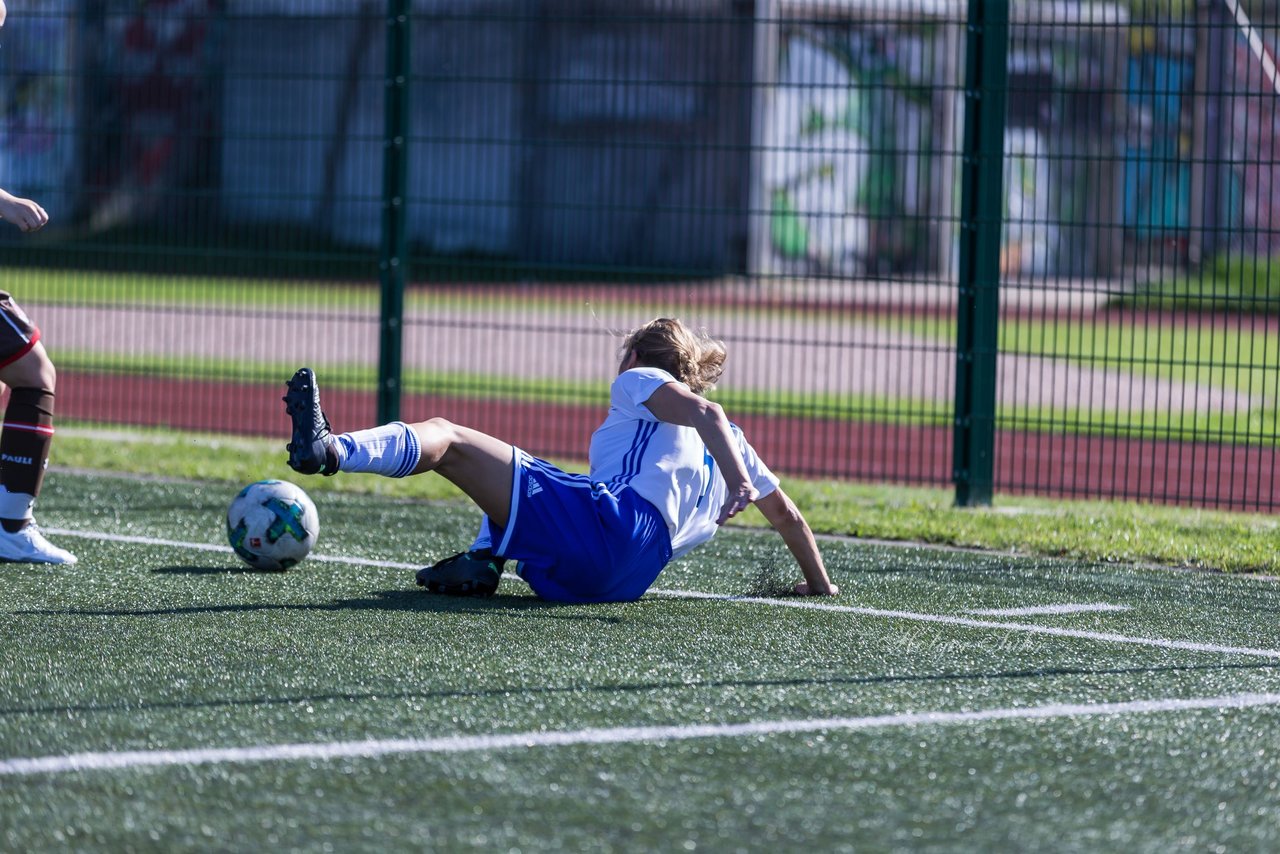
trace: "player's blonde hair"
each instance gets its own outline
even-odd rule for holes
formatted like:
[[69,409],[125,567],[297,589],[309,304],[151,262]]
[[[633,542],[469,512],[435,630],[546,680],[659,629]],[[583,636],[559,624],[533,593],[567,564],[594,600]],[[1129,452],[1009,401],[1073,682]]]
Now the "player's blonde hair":
[[621,351],[624,359],[627,353],[634,352],[640,364],[663,369],[688,386],[694,392],[700,394],[712,391],[723,372],[727,354],[723,343],[710,337],[705,331],[693,331],[676,318],[657,318],[634,329],[627,335]]

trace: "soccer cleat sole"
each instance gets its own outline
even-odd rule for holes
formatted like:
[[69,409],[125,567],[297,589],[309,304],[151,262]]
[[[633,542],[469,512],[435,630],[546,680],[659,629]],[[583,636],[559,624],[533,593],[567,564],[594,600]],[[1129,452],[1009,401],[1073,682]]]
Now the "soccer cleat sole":
[[448,585],[439,581],[428,581],[424,586],[430,592],[434,594],[456,596],[463,596],[484,597],[492,595],[496,591],[496,587],[482,586],[473,582],[464,582],[460,584]]

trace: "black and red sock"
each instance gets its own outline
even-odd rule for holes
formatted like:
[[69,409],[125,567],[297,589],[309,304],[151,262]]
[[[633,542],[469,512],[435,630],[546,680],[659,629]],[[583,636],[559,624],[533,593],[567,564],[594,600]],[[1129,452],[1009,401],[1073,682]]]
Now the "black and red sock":
[[[54,433],[53,422],[54,393],[42,388],[18,387],[12,389],[7,407],[4,412],[3,431],[0,435],[0,484],[8,494],[3,497],[9,506],[0,507],[0,526],[11,533],[21,529],[31,519],[31,507],[39,493],[47,466],[49,452]],[[25,510],[17,506],[25,502]]]

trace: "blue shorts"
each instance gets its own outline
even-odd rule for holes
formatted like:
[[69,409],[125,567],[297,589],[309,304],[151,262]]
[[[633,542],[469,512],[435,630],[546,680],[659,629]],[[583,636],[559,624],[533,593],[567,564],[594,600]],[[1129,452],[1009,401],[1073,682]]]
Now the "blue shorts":
[[603,483],[594,483],[585,475],[567,473],[516,448],[513,459],[513,482],[508,523],[504,529],[491,522],[494,554],[518,562],[517,572],[542,599],[577,603],[630,601],[640,598],[653,583],[672,556],[667,524],[655,507],[626,486],[614,494]]

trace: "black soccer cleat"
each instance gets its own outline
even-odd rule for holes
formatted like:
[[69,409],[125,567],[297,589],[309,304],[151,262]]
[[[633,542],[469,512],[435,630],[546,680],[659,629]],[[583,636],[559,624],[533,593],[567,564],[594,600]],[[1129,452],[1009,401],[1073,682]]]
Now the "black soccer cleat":
[[334,475],[338,470],[338,461],[329,422],[320,405],[319,392],[314,373],[310,368],[305,367],[298,370],[287,383],[287,392],[282,399],[286,405],[286,410],[292,421],[292,436],[287,448],[289,454],[288,463],[291,468],[302,474],[313,474]]
[[491,596],[497,590],[505,561],[486,550],[460,553],[418,571],[416,575],[416,584],[432,593],[456,596]]

